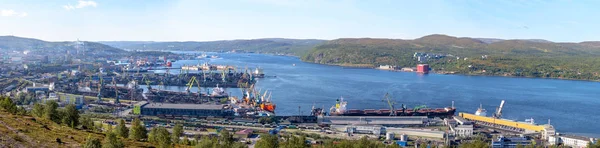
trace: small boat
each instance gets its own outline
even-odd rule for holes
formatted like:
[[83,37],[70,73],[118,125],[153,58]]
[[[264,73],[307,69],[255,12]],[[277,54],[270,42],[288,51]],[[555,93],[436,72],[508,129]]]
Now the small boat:
[[206,54],[202,54],[202,55],[195,57],[199,59],[200,59],[208,57]]
[[296,64],[293,64],[293,66],[296,66]]

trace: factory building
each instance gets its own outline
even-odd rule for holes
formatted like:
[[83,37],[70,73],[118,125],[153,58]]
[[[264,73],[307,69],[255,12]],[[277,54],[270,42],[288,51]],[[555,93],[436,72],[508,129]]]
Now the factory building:
[[402,135],[415,136],[422,137],[437,138],[441,139],[445,138],[446,135],[444,131],[435,130],[429,129],[424,129],[404,128],[396,128],[388,127],[384,129],[386,130],[385,131],[389,133],[393,133],[397,135]]
[[497,139],[492,141],[492,148],[516,148],[519,146],[531,145],[531,140],[528,139],[523,137],[509,137],[511,138],[504,137],[500,137]]
[[216,105],[194,104],[178,104],[156,103],[149,103],[143,105],[139,107],[140,113],[142,115],[156,116],[160,115],[164,115],[183,116],[183,115],[190,116],[206,117],[207,116],[226,116],[230,114],[230,112],[225,112],[224,105]]
[[455,116],[451,119],[448,118],[444,119],[445,124],[450,128],[451,134],[457,137],[469,137],[473,136],[474,126],[472,122],[465,119],[459,116]]
[[427,64],[418,64],[417,67],[417,72],[420,73],[427,74],[429,71],[429,65]]
[[331,128],[332,129],[339,131],[345,131],[346,133],[353,134],[357,133],[358,134],[365,134],[380,135],[384,133],[385,133],[385,128],[381,126],[371,126],[361,125],[355,126],[337,125],[332,125]]
[[424,125],[429,119],[425,116],[400,116],[396,117],[390,116],[318,116],[318,124],[329,125],[372,125],[395,126],[417,126]]
[[555,135],[555,129],[550,125],[537,125],[528,123],[520,122],[513,121],[504,119],[500,119],[489,117],[480,116],[472,114],[466,113],[459,113],[459,116],[470,121],[474,121],[478,125],[493,127],[516,132],[525,133],[539,133],[542,135],[542,139],[548,139],[550,136]]
[[571,147],[576,148],[585,148],[590,142],[592,143],[596,142],[596,139],[592,138],[583,137],[579,136],[567,135],[556,134],[558,135],[550,136],[548,140],[549,144],[553,145],[557,145],[561,144],[562,145]]

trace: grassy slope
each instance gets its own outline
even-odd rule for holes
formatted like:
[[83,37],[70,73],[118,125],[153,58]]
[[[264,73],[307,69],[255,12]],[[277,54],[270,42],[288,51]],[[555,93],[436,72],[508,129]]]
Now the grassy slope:
[[[0,111],[0,135],[0,147],[80,147],[85,142],[85,138],[90,135],[101,140],[104,138],[104,134],[74,129],[51,122],[43,119],[35,118],[28,116],[11,115],[5,112]],[[127,139],[122,139],[126,146],[131,147],[150,147],[152,144],[141,142],[137,142]],[[65,144],[59,144],[56,142],[56,138],[60,138]]]

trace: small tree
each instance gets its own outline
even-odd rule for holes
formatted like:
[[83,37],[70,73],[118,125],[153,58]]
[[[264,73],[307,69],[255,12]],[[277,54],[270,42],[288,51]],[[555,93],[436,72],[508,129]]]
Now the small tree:
[[119,122],[119,123],[115,129],[115,133],[116,132],[118,136],[125,138],[127,138],[129,134],[129,129],[126,127],[125,122],[122,118]]
[[172,142],[171,139],[172,139],[167,129],[163,127],[158,127],[156,133],[156,137],[155,137],[160,148],[167,148],[171,147]]
[[54,101],[47,101],[45,106],[44,107],[44,118],[48,119],[57,123],[60,123],[60,117],[57,109],[59,104]]
[[124,146],[124,144],[119,140],[117,136],[114,132],[111,132],[107,134],[107,135],[104,139],[104,141],[102,145],[103,148],[123,148]]
[[213,138],[204,137],[196,144],[195,148],[205,148],[218,147],[218,144],[217,139]]
[[272,135],[263,134],[262,136],[261,134],[261,139],[257,141],[256,145],[254,146],[257,148],[277,148],[278,146],[278,140],[276,136]]
[[148,137],[147,132],[147,131],[144,124],[137,118],[135,118],[132,123],[131,126],[129,134],[129,138],[134,140],[139,141]]
[[220,133],[219,141],[221,146],[226,147],[231,147],[231,146],[234,141],[233,136],[228,132],[230,131],[225,130],[221,130]]
[[86,142],[83,146],[83,148],[101,148],[102,146],[100,140],[95,138],[91,137],[91,135],[88,135],[87,139],[86,137]]
[[188,137],[186,135],[181,142],[180,143],[180,144],[185,145],[190,145],[191,143]]
[[81,128],[86,130],[90,130],[94,129],[94,124],[92,120],[90,119],[92,118],[86,117],[80,117]]
[[180,124],[176,124],[173,129],[172,139],[173,143],[179,143],[180,139],[180,138],[183,134],[183,126]]
[[158,128],[152,128],[148,135],[148,141],[152,143],[156,143],[154,144],[158,143],[157,136],[158,131],[157,133]]
[[17,107],[15,103],[8,97],[3,97],[0,102],[0,107],[1,107],[6,110],[6,111],[10,113],[15,114],[17,113]]
[[73,128],[77,127],[79,125],[79,121],[80,115],[79,117],[79,112],[76,108],[76,106],[72,104],[70,104],[66,106],[64,110],[64,114],[62,118],[63,124],[65,124]]
[[37,117],[43,117],[44,113],[44,106],[42,104],[36,103],[35,103],[32,110],[33,115]]
[[104,132],[106,135],[111,134],[109,133],[114,133],[113,126],[110,124],[108,124]]

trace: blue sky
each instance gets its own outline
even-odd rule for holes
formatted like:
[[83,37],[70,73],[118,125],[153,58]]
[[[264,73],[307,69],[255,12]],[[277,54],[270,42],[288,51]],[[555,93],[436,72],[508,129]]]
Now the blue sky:
[[284,38],[319,39],[354,38],[368,37],[373,38],[387,38],[412,39],[431,34],[444,34],[462,37],[478,37],[512,39],[544,39],[560,42],[600,41],[600,1],[591,1],[579,0],[575,1],[501,0],[455,0],[441,1],[377,0],[201,0],[42,0],[0,0],[0,35],[12,35],[36,38],[53,41],[67,41],[79,39],[93,41],[121,40],[166,41],[200,41],[265,38],[279,37]]

